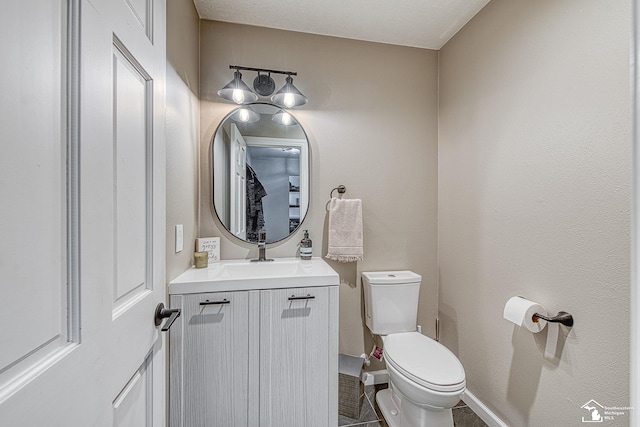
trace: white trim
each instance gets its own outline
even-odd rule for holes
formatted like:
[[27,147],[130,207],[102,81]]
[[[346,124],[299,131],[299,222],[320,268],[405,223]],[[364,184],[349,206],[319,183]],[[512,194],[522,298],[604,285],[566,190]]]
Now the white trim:
[[365,386],[372,385],[384,384],[389,382],[388,372],[385,368],[381,370],[371,371],[364,371],[361,376],[361,381]]
[[475,413],[490,427],[510,427],[505,423],[499,418],[485,405],[474,395],[467,389],[463,394],[462,399],[467,405]]
[[[632,93],[633,111],[633,135],[632,139],[633,159],[631,234],[631,245],[632,249],[631,260],[630,309],[630,319],[631,323],[630,334],[630,406],[634,408],[640,408],[640,367],[639,363],[640,351],[640,307],[638,303],[639,291],[638,287],[640,262],[640,250],[639,246],[640,240],[640,168],[640,93],[638,85],[640,75],[638,66],[640,42],[640,33],[638,27],[640,20],[640,4],[637,0],[633,1],[633,24],[631,58]],[[630,411],[630,425],[640,425],[640,415],[639,410]]]
[[80,311],[80,186],[80,156],[79,152],[80,144],[80,37],[80,0],[70,0],[67,2],[66,57],[66,125],[65,135],[66,141],[66,232],[66,278],[67,282],[66,291],[66,338],[68,342],[80,343],[81,338]]

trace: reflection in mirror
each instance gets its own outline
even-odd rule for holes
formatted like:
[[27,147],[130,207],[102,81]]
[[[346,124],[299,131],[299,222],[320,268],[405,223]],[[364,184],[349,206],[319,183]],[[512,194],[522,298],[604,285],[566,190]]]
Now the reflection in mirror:
[[257,242],[260,229],[266,231],[266,243],[272,243],[286,238],[299,227],[307,211],[309,196],[309,166],[308,141],[304,130],[291,114],[271,104],[250,104],[234,110],[223,119],[212,138],[211,165],[213,184],[213,201],[214,209],[220,221],[229,232],[240,239],[249,242]]

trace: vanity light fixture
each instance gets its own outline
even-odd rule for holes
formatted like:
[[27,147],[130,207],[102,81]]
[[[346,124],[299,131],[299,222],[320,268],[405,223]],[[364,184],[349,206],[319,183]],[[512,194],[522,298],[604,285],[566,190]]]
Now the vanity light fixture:
[[235,70],[233,80],[217,92],[220,97],[236,103],[237,104],[242,104],[256,101],[258,97],[242,80],[242,75],[238,69]]
[[271,97],[272,102],[276,104],[284,107],[289,108],[300,106],[305,104],[308,102],[308,98],[301,93],[293,84],[293,80],[291,75],[287,75],[285,84],[276,94]]
[[[270,74],[279,74],[286,75],[285,83],[280,90],[270,98],[273,103],[286,108],[291,108],[303,105],[308,102],[308,98],[301,93],[293,84],[293,80],[292,76],[297,76],[297,72],[291,71],[283,71],[230,65],[229,68],[234,70],[234,79],[223,88],[218,91],[219,96],[230,101],[240,104],[254,102],[258,99],[258,95],[266,97],[272,95],[275,90],[275,83]],[[254,93],[242,80],[240,70],[257,72],[257,76],[253,82]]]

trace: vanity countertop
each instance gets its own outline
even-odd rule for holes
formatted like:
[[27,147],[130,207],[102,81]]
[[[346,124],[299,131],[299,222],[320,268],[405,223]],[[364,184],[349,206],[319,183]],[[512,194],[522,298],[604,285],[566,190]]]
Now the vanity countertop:
[[228,291],[292,288],[339,285],[339,275],[321,258],[315,257],[310,260],[302,260],[298,258],[278,258],[270,262],[251,262],[245,259],[237,260],[223,260],[217,263],[210,264],[207,268],[197,268],[193,267],[183,273],[170,282],[169,289],[169,294],[181,294]]

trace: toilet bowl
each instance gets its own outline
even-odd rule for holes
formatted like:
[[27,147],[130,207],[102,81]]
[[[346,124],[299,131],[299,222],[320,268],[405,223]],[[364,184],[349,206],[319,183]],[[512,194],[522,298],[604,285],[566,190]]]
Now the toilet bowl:
[[409,271],[386,271],[380,272],[362,273],[365,296],[365,310],[366,322],[371,332],[382,337],[385,363],[389,374],[389,388],[376,393],[376,400],[386,421],[390,427],[453,427],[452,408],[459,402],[466,385],[464,368],[455,355],[440,343],[416,331],[417,305],[421,276]]
[[436,427],[453,426],[452,413],[451,408],[458,403],[465,388],[466,383],[464,370],[458,359],[445,347],[433,340],[417,332],[389,334],[383,337],[385,360],[390,379],[390,388],[377,394],[376,399],[390,427]]

